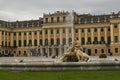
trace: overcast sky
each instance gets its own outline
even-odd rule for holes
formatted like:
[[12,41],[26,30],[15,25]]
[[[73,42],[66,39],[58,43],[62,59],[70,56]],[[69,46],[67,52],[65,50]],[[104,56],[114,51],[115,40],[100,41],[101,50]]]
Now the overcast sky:
[[118,12],[120,9],[120,0],[0,0],[0,20],[12,21],[21,20],[25,20],[38,19],[38,18],[43,16],[43,13],[50,13],[48,12],[52,13],[56,11],[71,11],[73,10],[80,14],[86,13],[97,14],[105,14],[113,12]]

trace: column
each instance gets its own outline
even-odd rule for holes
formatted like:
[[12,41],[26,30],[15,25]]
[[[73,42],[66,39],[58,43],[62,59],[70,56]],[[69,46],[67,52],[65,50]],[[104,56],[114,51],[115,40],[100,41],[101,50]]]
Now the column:
[[104,35],[105,39],[105,43],[107,43],[107,27],[105,27],[105,37]]
[[5,36],[5,31],[3,35],[4,35],[3,39],[4,37],[3,42],[4,40],[4,47],[5,45],[5,41],[6,43]]
[[32,44],[34,47],[34,32],[32,30]]
[[37,31],[37,44],[39,47],[40,43],[39,40],[40,42],[39,37],[39,31]]
[[16,46],[18,46],[18,32],[16,32]]
[[78,33],[79,37],[78,36],[79,40],[81,46],[81,31],[82,30],[78,29]]
[[63,33],[62,35],[62,29],[60,29],[60,45],[62,45],[62,37]]
[[75,34],[74,33],[74,28],[73,27],[75,26],[72,26],[72,44],[73,44],[75,39],[74,38]]
[[43,51],[41,46],[40,48],[40,53],[42,57],[43,55]]
[[21,39],[22,37],[21,41],[22,43],[22,47],[24,44],[23,45],[24,41],[23,39],[24,35],[24,32],[21,33]]
[[50,35],[50,29],[48,29],[48,45],[50,45],[50,37],[51,33]]
[[114,25],[112,24],[110,25],[110,29],[111,33],[110,31],[111,37],[111,43],[112,45],[114,41],[113,30]]
[[94,29],[92,27],[91,32],[91,40],[93,44],[94,38]]
[[68,28],[64,29],[66,30],[65,33],[66,31],[65,35],[66,33],[66,45],[68,45]]
[[27,46],[29,43],[29,32],[26,33],[27,37]]
[[85,45],[87,42],[87,29],[85,29]]
[[10,38],[10,45],[13,46],[13,33],[11,33]]
[[47,47],[47,56],[49,57],[50,56],[49,53],[49,47]]
[[100,28],[98,28],[98,42],[102,41],[100,39]]
[[56,30],[54,28],[53,32],[54,36],[54,45],[56,45]]
[[43,45],[45,45],[45,30],[42,30],[42,37]]

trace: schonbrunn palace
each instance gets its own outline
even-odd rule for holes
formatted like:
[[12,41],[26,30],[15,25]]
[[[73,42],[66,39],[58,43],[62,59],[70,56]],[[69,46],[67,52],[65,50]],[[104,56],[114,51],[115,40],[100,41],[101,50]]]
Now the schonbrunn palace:
[[61,55],[66,51],[67,47],[71,45],[74,41],[74,39],[78,39],[84,51],[89,55],[95,56],[100,54],[103,53],[109,55],[120,55],[120,12],[113,13],[101,15],[83,14],[79,14],[73,11],[74,12],[61,11],[57,11],[57,12],[45,14],[44,12],[43,17],[41,17],[37,20],[36,20],[16,21],[12,22],[1,20],[0,21],[0,55],[5,55],[24,56],[31,56],[29,55],[36,56],[40,55],[45,56],[57,56]]

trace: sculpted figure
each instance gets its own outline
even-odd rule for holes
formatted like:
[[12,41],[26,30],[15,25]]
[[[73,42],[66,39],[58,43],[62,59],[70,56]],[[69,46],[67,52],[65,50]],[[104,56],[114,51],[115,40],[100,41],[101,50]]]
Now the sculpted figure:
[[[68,47],[67,51],[64,53],[61,59],[63,62],[70,62],[66,60],[70,60],[68,59],[69,57],[71,61],[71,56],[73,61],[74,61],[75,59],[76,62],[76,59],[80,62],[85,61],[87,62],[89,60],[89,56],[85,53],[84,54],[83,49],[80,44],[79,40],[75,39],[74,43],[72,44],[75,46],[71,47]],[[77,58],[75,58],[75,57],[76,57]],[[74,60],[73,60],[73,59],[74,59]]]

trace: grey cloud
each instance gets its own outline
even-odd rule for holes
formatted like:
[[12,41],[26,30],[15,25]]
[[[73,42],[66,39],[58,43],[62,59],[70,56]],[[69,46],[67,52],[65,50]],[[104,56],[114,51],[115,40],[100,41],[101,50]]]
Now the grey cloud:
[[84,13],[100,14],[109,13],[114,11],[116,12],[120,10],[119,4],[120,2],[120,0],[0,0],[0,19],[7,20],[21,20],[32,19],[36,19],[40,17],[44,13],[50,13],[48,12],[54,13],[52,12],[60,10],[70,11],[75,10],[76,12],[81,14]]

